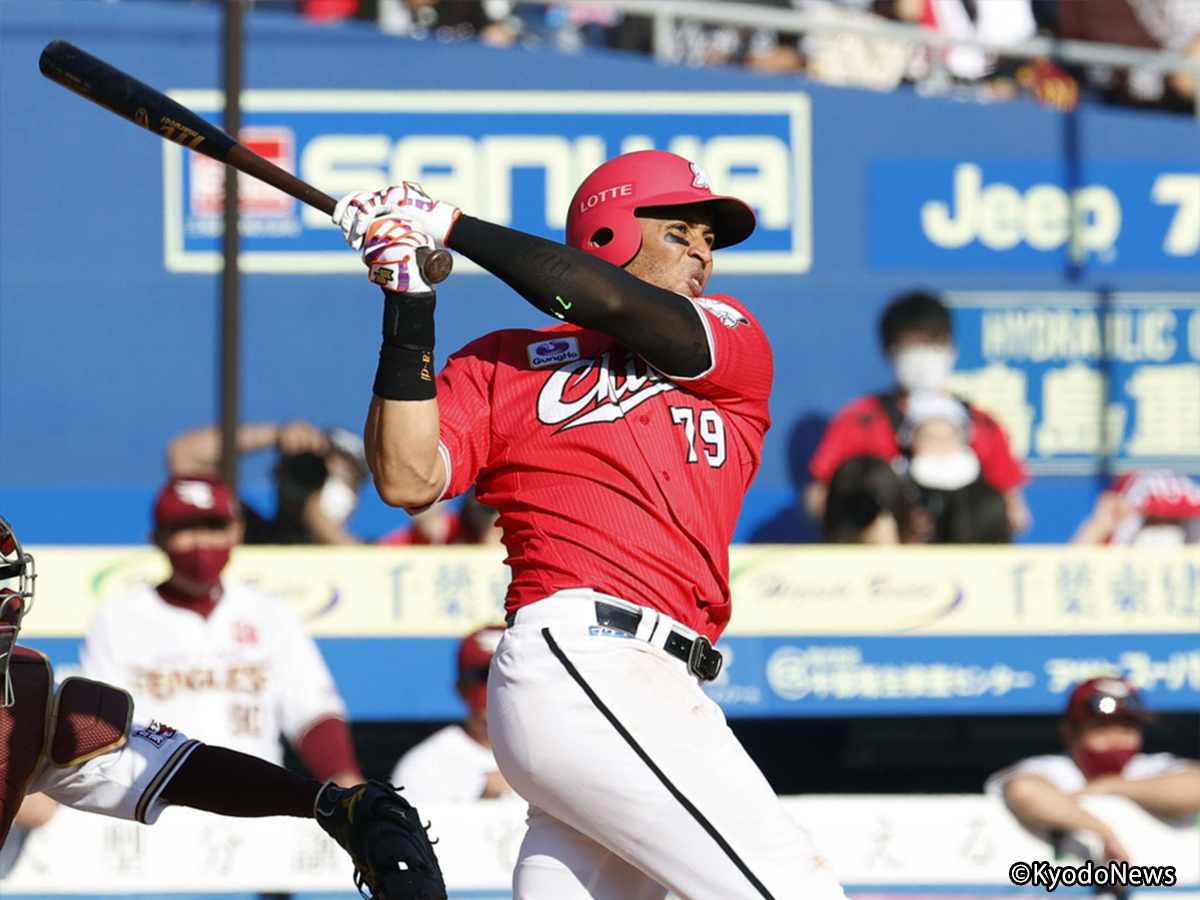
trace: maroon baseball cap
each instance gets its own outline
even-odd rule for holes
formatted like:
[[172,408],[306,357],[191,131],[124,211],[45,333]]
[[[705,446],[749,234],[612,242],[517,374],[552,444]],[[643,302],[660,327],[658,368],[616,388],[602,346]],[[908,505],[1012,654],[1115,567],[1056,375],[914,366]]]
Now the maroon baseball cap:
[[505,631],[504,626],[488,626],[470,634],[462,640],[458,648],[457,661],[459,676],[469,672],[486,668],[495,654],[498,644]]
[[201,476],[172,477],[159,493],[154,506],[154,521],[157,529],[166,529],[202,521],[214,521],[231,522],[240,519],[240,504],[226,483],[217,478]]
[[1146,709],[1137,690],[1124,678],[1109,676],[1090,679],[1081,683],[1074,688],[1069,698],[1065,714],[1067,719],[1074,722],[1083,722],[1098,718],[1120,717],[1133,719],[1142,722],[1152,721],[1154,717]]

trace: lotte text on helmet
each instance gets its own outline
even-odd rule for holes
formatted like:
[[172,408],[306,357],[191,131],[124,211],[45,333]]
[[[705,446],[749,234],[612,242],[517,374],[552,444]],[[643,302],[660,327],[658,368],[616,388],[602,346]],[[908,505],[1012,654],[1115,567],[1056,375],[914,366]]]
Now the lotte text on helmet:
[[657,150],[646,150],[621,155],[604,163],[586,178],[573,197],[567,219],[566,244],[623,267],[636,256],[641,246],[642,232],[635,211],[648,207],[707,204],[713,213],[714,249],[730,246],[746,239],[753,232],[756,222],[753,210],[744,202],[736,198],[713,194],[709,178],[701,167],[675,154]]

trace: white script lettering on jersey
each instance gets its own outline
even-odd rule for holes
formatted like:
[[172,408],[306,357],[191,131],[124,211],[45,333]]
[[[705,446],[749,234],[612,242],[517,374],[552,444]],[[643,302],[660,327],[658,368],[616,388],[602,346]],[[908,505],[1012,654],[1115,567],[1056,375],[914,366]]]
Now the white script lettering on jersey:
[[606,351],[597,358],[585,358],[560,366],[548,379],[539,394],[537,408],[538,420],[547,425],[560,425],[559,432],[582,425],[615,421],[640,404],[660,393],[677,389],[675,385],[636,356],[628,354],[619,368],[613,365],[610,351]]

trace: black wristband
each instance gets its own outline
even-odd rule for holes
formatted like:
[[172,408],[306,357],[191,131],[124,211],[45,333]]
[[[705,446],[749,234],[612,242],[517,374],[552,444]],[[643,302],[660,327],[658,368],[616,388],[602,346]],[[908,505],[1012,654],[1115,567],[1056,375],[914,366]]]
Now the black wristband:
[[436,304],[436,292],[431,291],[416,293],[384,291],[385,301],[382,335],[384,343],[399,347],[413,347],[432,350],[435,343],[434,311]]
[[435,292],[399,293],[385,291],[385,304],[383,324],[383,342],[373,388],[374,394],[385,399],[410,401],[434,399],[436,395],[433,366]]

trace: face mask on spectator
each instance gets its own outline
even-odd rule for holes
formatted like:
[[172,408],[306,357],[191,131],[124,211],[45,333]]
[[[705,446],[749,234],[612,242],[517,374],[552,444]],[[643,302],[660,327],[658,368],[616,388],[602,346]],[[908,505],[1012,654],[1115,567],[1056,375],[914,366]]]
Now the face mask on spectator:
[[897,350],[892,357],[893,372],[900,388],[906,391],[938,391],[943,387],[949,374],[953,370],[957,356],[955,351],[948,346],[920,345]]
[[1079,748],[1073,752],[1072,756],[1079,769],[1088,778],[1095,778],[1106,775],[1115,775],[1121,773],[1126,765],[1138,752],[1136,748],[1113,748],[1102,750]]
[[357,505],[357,496],[354,490],[341,478],[334,476],[328,476],[320,492],[319,505],[322,514],[335,525],[342,525],[348,520],[355,510]]
[[221,573],[229,561],[232,549],[225,547],[196,547],[182,551],[169,551],[168,557],[174,572],[182,576],[194,584],[206,587],[216,584]]
[[970,450],[965,449],[951,454],[920,454],[913,457],[909,464],[909,470],[912,480],[922,487],[938,490],[957,490],[975,481],[980,475],[980,465],[977,456]]

